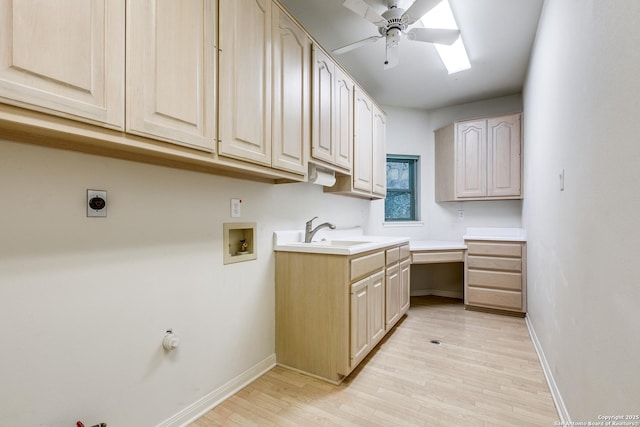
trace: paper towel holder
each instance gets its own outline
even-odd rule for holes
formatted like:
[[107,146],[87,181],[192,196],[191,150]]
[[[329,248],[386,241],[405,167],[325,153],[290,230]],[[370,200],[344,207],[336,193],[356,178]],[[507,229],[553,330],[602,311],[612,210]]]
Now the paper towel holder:
[[331,187],[335,184],[336,180],[334,171],[327,168],[322,167],[314,163],[309,162],[309,167],[308,182],[312,184],[321,185],[327,187]]

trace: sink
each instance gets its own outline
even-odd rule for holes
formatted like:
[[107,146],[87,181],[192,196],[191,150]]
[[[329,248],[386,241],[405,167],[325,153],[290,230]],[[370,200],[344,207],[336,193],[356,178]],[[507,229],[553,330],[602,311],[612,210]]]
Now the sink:
[[306,246],[310,246],[343,247],[349,247],[354,246],[371,243],[370,241],[361,241],[339,240],[322,240],[320,241],[315,241],[310,243],[300,242],[294,243],[295,245]]
[[312,245],[328,246],[332,246],[347,247],[370,243],[372,242],[366,241],[359,241],[339,240],[324,240],[308,243]]

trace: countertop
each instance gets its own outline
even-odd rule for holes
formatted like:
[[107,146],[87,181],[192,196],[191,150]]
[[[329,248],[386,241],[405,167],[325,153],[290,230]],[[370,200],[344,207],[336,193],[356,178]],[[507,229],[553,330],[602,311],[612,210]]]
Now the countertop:
[[[390,246],[409,243],[409,237],[379,236],[363,235],[361,227],[353,227],[355,228],[333,230],[327,229],[320,230],[314,237],[312,243],[304,243],[304,230],[294,230],[278,231],[274,232],[274,251],[296,252],[341,255],[354,255]],[[331,243],[336,241],[336,245]]]
[[[340,255],[354,255],[390,246],[409,243],[411,251],[466,250],[467,246],[465,241],[419,240],[411,240],[407,237],[381,236],[364,235],[360,226],[344,229],[321,229],[314,237],[312,243],[304,243],[304,230],[287,230],[274,232],[273,247],[275,251],[329,254]],[[507,241],[526,242],[526,230],[519,228],[471,227],[466,229],[463,240]]]
[[507,228],[485,227],[471,227],[466,229],[466,233],[463,237],[464,240],[479,240],[502,241],[510,241],[525,242],[527,241],[526,230],[519,228]]
[[449,250],[463,250],[467,248],[466,244],[462,241],[451,241],[429,240],[410,240],[410,251],[426,251]]

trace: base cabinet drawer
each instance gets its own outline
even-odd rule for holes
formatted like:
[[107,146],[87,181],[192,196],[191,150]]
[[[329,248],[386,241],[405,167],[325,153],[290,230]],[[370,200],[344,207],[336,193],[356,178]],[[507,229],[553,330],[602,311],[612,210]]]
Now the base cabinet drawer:
[[512,310],[521,311],[523,308],[523,302],[522,293],[517,291],[513,291],[469,287],[467,288],[467,305],[476,305],[484,307],[493,308],[504,310]]
[[476,242],[467,242],[467,253],[470,255],[484,255],[495,256],[518,257],[522,257],[522,247],[521,243]]
[[513,290],[518,291],[522,291],[522,277],[520,273],[493,271],[473,270],[469,269],[467,274],[468,286],[477,286],[489,288]]
[[467,259],[468,268],[473,269],[503,270],[508,271],[520,272],[522,268],[522,263],[520,258],[507,258],[499,257],[479,256],[469,255]]
[[526,243],[517,241],[466,240],[467,250],[465,257],[465,276],[464,281],[465,303],[468,308],[478,307],[487,308],[506,314],[514,314],[521,315],[526,313]]

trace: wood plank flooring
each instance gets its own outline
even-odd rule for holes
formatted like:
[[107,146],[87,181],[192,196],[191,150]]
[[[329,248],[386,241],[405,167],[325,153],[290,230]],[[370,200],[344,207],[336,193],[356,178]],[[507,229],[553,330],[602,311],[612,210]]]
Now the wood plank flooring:
[[[276,367],[193,423],[190,427],[227,426],[447,426],[553,426],[558,417],[546,382],[523,319],[481,312],[465,311],[460,300],[435,297],[413,297],[408,315],[339,387],[283,368]],[[432,344],[430,340],[440,340],[442,344]]]

